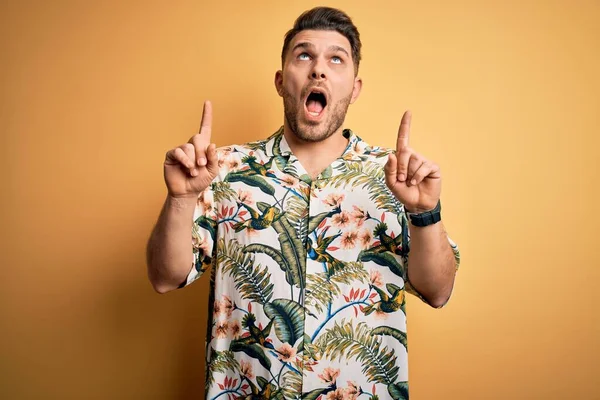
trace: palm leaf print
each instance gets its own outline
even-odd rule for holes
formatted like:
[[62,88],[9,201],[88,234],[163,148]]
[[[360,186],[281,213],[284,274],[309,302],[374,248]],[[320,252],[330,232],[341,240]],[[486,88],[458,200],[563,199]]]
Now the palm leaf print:
[[380,326],[373,329],[371,334],[378,335],[387,335],[393,337],[399,341],[406,349],[407,345],[407,337],[406,333],[394,328],[387,326]]
[[299,338],[304,334],[304,308],[298,303],[292,300],[286,299],[276,299],[271,302],[264,305],[264,312],[269,318],[274,321],[275,332],[280,341],[294,345]]
[[244,247],[243,252],[246,253],[262,253],[266,254],[274,260],[285,273],[288,284],[293,285],[300,288],[302,284],[301,279],[301,272],[298,265],[293,265],[295,264],[289,261],[294,261],[287,258],[278,250],[270,246],[262,244],[252,244]]
[[381,346],[382,339],[378,336],[373,334],[371,329],[363,322],[359,323],[356,327],[353,327],[352,321],[348,322],[342,320],[339,324],[336,322],[333,328],[327,330],[318,340],[320,346],[323,350],[325,356],[331,360],[337,357],[340,361],[343,356],[349,359],[355,359],[363,365],[362,372],[371,381],[388,385],[392,385],[397,378],[399,368],[396,364],[396,357],[393,350]]
[[291,175],[295,177],[297,177],[297,171],[295,166],[293,165],[288,165],[288,158],[279,155],[275,155],[272,159],[279,170],[283,172]]
[[207,377],[206,379],[208,384],[211,385],[214,383],[214,373],[217,372],[225,373],[228,371],[239,371],[240,367],[238,361],[234,357],[234,353],[231,351],[218,351],[212,348],[211,349],[210,363],[207,372]]
[[271,276],[268,272],[268,268],[260,268],[260,265],[255,265],[253,258],[250,254],[242,253],[243,247],[235,240],[228,242],[221,238],[218,243],[217,259],[218,263],[223,265],[223,272],[228,273],[233,276],[236,288],[239,290],[243,298],[262,304],[268,303],[272,297],[274,284],[271,281]]
[[302,352],[306,361],[307,357],[315,361],[321,359],[320,349],[317,345],[312,343],[312,339],[309,335],[305,333],[302,342],[298,346],[298,352]]
[[282,391],[285,399],[297,399],[302,391],[303,381],[302,375],[295,371],[290,371],[285,372],[282,376]]
[[220,182],[215,182],[212,186],[214,202],[219,203],[226,201],[235,201],[237,195],[235,191],[233,190],[228,182],[224,182],[218,181]]
[[322,313],[329,305],[333,300],[333,296],[338,297],[341,293],[340,289],[337,284],[342,283],[348,285],[356,281],[365,282],[368,277],[368,273],[361,262],[350,262],[345,264],[344,268],[336,269],[328,279],[328,273],[309,274],[308,279],[305,304],[306,307],[314,307],[317,312]]
[[270,184],[263,178],[261,176],[253,175],[247,175],[242,172],[239,173],[229,173],[225,178],[227,182],[241,182],[251,186],[259,188],[260,190],[269,195],[274,195],[275,191],[274,187]]
[[308,205],[307,200],[297,196],[292,196],[287,200],[286,207],[286,213],[289,223],[294,229],[298,238],[305,244],[308,233]]
[[300,289],[303,289],[305,280],[304,276],[306,269],[306,250],[301,240],[298,238],[296,233],[285,215],[272,223],[272,226],[278,234],[278,238],[283,256],[286,258],[294,274],[299,276],[298,282]]
[[276,132],[268,138],[271,139],[272,137],[276,137],[275,138],[273,142],[272,153],[277,156],[281,155],[281,150],[280,145],[281,147],[281,142],[284,136],[283,133],[283,127]]
[[333,177],[330,181],[333,187],[347,186],[354,187],[359,187],[367,190],[370,196],[370,200],[374,202],[379,209],[395,213],[399,215],[402,210],[401,204],[391,192],[385,182],[385,173],[382,165],[372,162],[357,162],[349,161],[336,167],[341,173]]

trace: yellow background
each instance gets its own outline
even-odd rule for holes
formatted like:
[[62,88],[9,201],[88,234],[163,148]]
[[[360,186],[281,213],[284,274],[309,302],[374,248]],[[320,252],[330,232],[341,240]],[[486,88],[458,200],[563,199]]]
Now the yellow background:
[[[0,10],[0,105],[2,212],[0,246],[0,399],[195,399],[203,397],[204,347],[208,278],[184,290],[162,296],[154,293],[145,276],[144,246],[166,194],[162,176],[164,152],[188,140],[199,128],[203,100],[214,101],[214,140],[218,146],[263,138],[282,124],[282,104],[273,87],[283,36],[298,14],[317,2],[141,1],[14,1],[3,1]],[[347,10],[361,31],[364,48],[362,96],[350,109],[346,124],[370,143],[393,146],[403,110],[413,110],[412,146],[442,165],[444,220],[452,238],[461,246],[463,259],[453,297],[446,308],[434,311],[411,296],[408,307],[411,399],[599,399],[600,265],[598,238],[598,154],[600,118],[600,3],[596,1],[439,1],[334,1],[328,4]]]

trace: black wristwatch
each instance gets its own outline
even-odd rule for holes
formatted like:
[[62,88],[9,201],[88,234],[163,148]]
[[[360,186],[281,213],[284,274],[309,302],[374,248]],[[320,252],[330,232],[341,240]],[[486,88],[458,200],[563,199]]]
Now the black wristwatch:
[[434,224],[441,221],[441,201],[438,201],[437,205],[432,210],[420,213],[411,213],[406,210],[407,215],[413,225],[419,227],[423,227]]

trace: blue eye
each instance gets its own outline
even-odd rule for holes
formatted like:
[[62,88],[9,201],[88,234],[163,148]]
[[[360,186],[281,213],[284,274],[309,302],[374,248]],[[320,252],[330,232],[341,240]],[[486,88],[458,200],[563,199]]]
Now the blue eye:
[[336,64],[340,64],[342,63],[342,59],[339,57],[336,56],[332,58],[332,61]]
[[303,60],[308,60],[310,58],[308,54],[307,53],[303,53],[298,56],[298,59]]

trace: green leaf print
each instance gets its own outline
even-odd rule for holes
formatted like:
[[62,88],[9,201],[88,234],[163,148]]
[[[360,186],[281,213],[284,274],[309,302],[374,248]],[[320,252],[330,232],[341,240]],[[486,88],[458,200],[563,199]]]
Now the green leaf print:
[[230,371],[239,371],[240,367],[238,361],[234,357],[234,352],[226,350],[224,351],[217,351],[211,347],[210,363],[207,370],[207,384],[212,385],[214,382],[214,373],[217,372],[226,373]]
[[309,335],[305,333],[303,339],[299,344],[297,349],[298,353],[303,352],[306,361],[306,357],[314,361],[320,360],[320,349],[317,345],[312,343],[312,339]]
[[269,384],[269,381],[263,377],[261,376],[257,376],[256,380],[260,388],[263,389]]
[[271,367],[271,362],[269,358],[265,354],[263,350],[260,345],[256,344],[245,344],[235,340],[230,343],[230,351],[235,352],[243,352],[250,357],[258,360],[263,367],[269,370]]
[[288,221],[296,233],[297,238],[305,244],[308,233],[308,204],[306,199],[298,196],[292,196],[287,200],[286,207],[286,214]]
[[255,151],[261,150],[264,153],[266,150],[266,143],[268,143],[264,140],[257,140],[259,141],[255,141],[247,143],[243,146]]
[[406,333],[394,328],[387,326],[380,326],[372,330],[372,334],[377,335],[387,335],[393,337],[399,341],[404,347],[407,347],[407,337]]
[[395,274],[400,277],[405,278],[402,267],[394,256],[389,252],[382,252],[362,251],[359,253],[358,260],[364,262],[372,261],[379,265],[387,267]]
[[278,239],[280,243],[281,252],[286,259],[294,275],[298,275],[298,287],[303,290],[305,282],[304,276],[306,269],[306,251],[305,247],[290,224],[285,215],[272,223],[272,226],[278,234]]
[[216,221],[213,220],[202,215],[202,216],[198,217],[195,221],[196,226],[193,227],[193,235],[198,233],[197,232],[196,230],[200,227],[206,229],[209,233],[213,241],[215,240],[216,232]]
[[274,141],[273,142],[272,153],[275,155],[279,156],[282,154],[281,151],[281,142],[284,136],[283,133],[283,127],[280,128],[267,139],[267,141],[274,137],[275,137]]
[[251,186],[259,188],[260,190],[269,195],[274,195],[275,191],[274,187],[270,184],[263,178],[261,176],[251,175],[247,175],[243,173],[229,173],[225,179],[229,182],[241,182]]
[[222,264],[224,273],[229,273],[233,276],[236,288],[240,293],[243,298],[262,304],[269,302],[272,296],[274,284],[271,281],[271,275],[266,267],[261,269],[260,265],[255,264],[253,258],[250,254],[244,253],[241,245],[234,239],[228,242],[221,238],[218,242],[217,255],[218,264]]
[[393,350],[386,347],[382,347],[382,339],[376,335],[373,334],[371,329],[363,322],[359,323],[356,327],[353,327],[352,321],[347,322],[343,320],[339,323],[336,322],[333,328],[327,330],[324,334],[319,337],[318,342],[326,357],[333,359],[337,357],[340,361],[342,356],[348,359],[355,359],[362,364],[362,372],[371,381],[388,385],[392,384],[397,378],[399,368],[396,364],[396,357]]
[[224,182],[218,181],[220,182],[214,182],[212,186],[213,194],[213,199],[215,203],[220,203],[226,201],[235,201],[237,198],[237,193],[233,190],[228,182]]
[[320,396],[331,390],[332,389],[326,388],[319,388],[321,389],[316,389],[302,396],[302,400],[315,400]]
[[320,173],[319,178],[320,179],[324,179],[331,178],[333,171],[331,165],[324,170]]
[[345,264],[344,268],[336,269],[328,279],[328,273],[324,273],[311,274],[307,277],[308,281],[307,285],[305,307],[314,307],[318,313],[322,313],[329,305],[333,301],[333,297],[339,296],[341,292],[338,284],[340,283],[348,285],[354,282],[365,282],[368,277],[368,273],[361,262],[350,262]]
[[287,343],[293,346],[299,338],[301,338],[304,332],[304,308],[295,301],[287,299],[276,299],[264,305],[264,312],[270,319],[274,321],[275,332],[280,341]]
[[409,398],[408,386],[408,382],[404,381],[402,382],[398,382],[394,384],[388,386],[388,391],[391,397],[395,400],[408,400]]
[[329,218],[337,214],[341,213],[341,207],[338,206],[328,212],[324,212],[316,215],[312,217],[310,217],[308,224],[308,232],[306,233],[310,234],[315,231],[315,230],[320,224],[324,219]]
[[302,285],[301,278],[301,272],[298,265],[295,265],[289,261],[293,261],[283,256],[283,254],[278,250],[270,246],[262,244],[252,244],[244,247],[243,252],[246,253],[262,253],[266,254],[274,260],[285,273],[287,283],[299,287]]
[[303,380],[302,374],[292,370],[290,370],[285,372],[282,376],[282,386],[281,384],[283,394],[285,399],[294,399],[298,398],[300,393],[302,392]]
[[370,196],[370,200],[374,202],[380,210],[384,210],[398,214],[401,212],[401,206],[399,202],[386,185],[384,170],[381,164],[373,162],[355,162],[349,161],[335,168],[341,171],[341,174],[334,176],[330,181],[334,187],[346,186],[353,187],[360,187],[367,190]]

